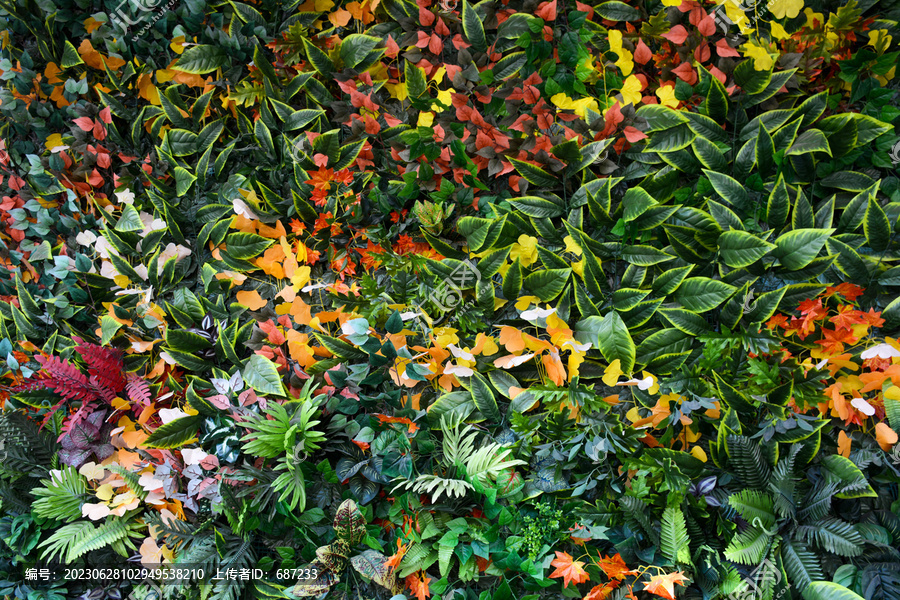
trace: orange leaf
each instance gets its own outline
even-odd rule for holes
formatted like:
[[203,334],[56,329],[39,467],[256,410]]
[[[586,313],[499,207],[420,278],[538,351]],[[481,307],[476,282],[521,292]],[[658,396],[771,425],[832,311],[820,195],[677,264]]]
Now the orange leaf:
[[424,600],[430,596],[429,585],[428,585],[431,580],[424,571],[420,571],[419,574],[412,574],[406,577],[405,581],[409,589],[418,600]]
[[249,291],[243,290],[236,293],[236,299],[239,303],[247,307],[251,310],[259,310],[268,304],[267,300],[263,299],[256,290]]
[[617,588],[619,584],[614,584],[610,582],[598,585],[591,589],[589,593],[582,600],[605,600],[611,592]]
[[557,567],[555,571],[548,576],[551,578],[557,578],[562,577],[564,581],[564,587],[568,586],[570,582],[581,583],[589,581],[590,577],[583,567],[585,563],[581,561],[574,561],[573,557],[567,553],[557,551],[555,559],[551,562],[551,566]]
[[849,458],[851,447],[851,440],[842,429],[838,435],[838,446],[839,454],[845,458]]
[[681,571],[663,575],[652,576],[649,582],[645,584],[644,590],[668,600],[675,600],[674,593],[674,588],[675,584],[684,586],[684,582],[689,580]]
[[350,12],[346,10],[340,8],[329,15],[329,20],[333,25],[341,27],[346,26],[350,20],[352,16]]
[[888,451],[892,446],[898,442],[898,434],[885,423],[882,422],[875,425],[876,439],[883,450]]
[[605,556],[598,561],[598,565],[610,579],[623,580],[630,572],[630,571],[619,553],[612,557]]

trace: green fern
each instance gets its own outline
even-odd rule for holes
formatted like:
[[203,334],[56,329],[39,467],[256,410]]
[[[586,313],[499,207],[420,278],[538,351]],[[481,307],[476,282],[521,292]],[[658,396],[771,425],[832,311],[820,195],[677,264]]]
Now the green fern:
[[774,500],[769,494],[752,490],[744,490],[732,495],[727,499],[729,503],[748,523],[757,524],[767,529],[771,529],[776,522],[776,516],[773,511],[774,505]]
[[660,539],[660,552],[673,563],[690,563],[690,551],[689,547],[690,541],[687,531],[684,515],[680,509],[671,507],[665,509],[662,520]]
[[741,482],[754,489],[762,491],[767,489],[769,480],[771,476],[771,470],[763,455],[758,443],[745,436],[737,435],[728,435],[727,440],[729,462]]
[[793,586],[801,593],[811,582],[823,580],[824,574],[819,560],[815,553],[805,547],[795,547],[791,541],[784,539],[781,554],[785,570]]
[[68,523],[82,518],[82,508],[87,492],[86,479],[72,467],[66,466],[61,470],[54,472],[50,480],[42,480],[42,485],[31,490],[32,494],[38,498],[33,505],[33,511],[39,516],[50,519],[62,520]]
[[760,563],[767,552],[772,538],[763,529],[756,527],[750,527],[745,531],[734,536],[726,549],[725,554],[726,559],[742,564],[748,565],[752,565]]
[[863,538],[853,525],[834,518],[827,518],[812,526],[799,526],[796,533],[797,538],[814,541],[817,546],[829,552],[847,557],[861,556],[864,543]]
[[[111,518],[97,528],[91,522],[81,521],[66,525],[59,529],[38,547],[46,548],[41,556],[42,559],[58,557],[62,562],[71,563],[86,553],[122,542],[128,549],[137,550],[130,537],[139,537],[136,531],[141,525],[122,518]],[[128,553],[123,551],[118,553],[127,557]]]

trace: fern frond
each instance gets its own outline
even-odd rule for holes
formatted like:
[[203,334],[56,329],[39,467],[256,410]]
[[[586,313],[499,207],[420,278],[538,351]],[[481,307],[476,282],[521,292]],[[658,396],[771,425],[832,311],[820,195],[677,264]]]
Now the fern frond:
[[802,503],[802,508],[798,514],[799,518],[804,522],[820,520],[826,516],[831,508],[833,498],[839,488],[839,482],[831,482],[829,483],[821,483],[810,490],[806,497]]
[[445,494],[450,498],[463,498],[468,490],[474,490],[474,488],[469,482],[459,479],[444,478],[436,475],[420,475],[413,481],[398,481],[398,487],[407,490],[411,490],[418,494],[429,494],[433,503],[437,502],[441,495]]
[[634,530],[641,530],[647,535],[654,545],[659,546],[660,542],[659,535],[646,513],[647,508],[640,499],[632,496],[622,496],[619,500],[619,504],[624,510],[627,520]]
[[103,347],[95,344],[85,342],[79,337],[71,338],[78,344],[75,349],[87,365],[89,370],[90,380],[96,387],[97,393],[110,403],[119,393],[125,389],[126,381],[123,366],[123,356],[121,350]]
[[729,560],[742,564],[748,565],[752,565],[760,563],[767,552],[771,538],[763,529],[756,527],[750,527],[745,531],[734,536],[731,540],[725,552],[725,557]]
[[754,519],[758,519],[762,526],[769,530],[776,522],[776,517],[773,511],[774,505],[774,500],[768,493],[751,490],[743,490],[730,496],[728,499],[729,504],[749,523],[754,523]]
[[483,485],[487,484],[488,480],[495,480],[503,470],[527,463],[521,460],[503,460],[513,451],[509,449],[503,450],[499,444],[494,443],[484,446],[468,456],[465,462],[465,469],[470,478],[476,480]]
[[847,557],[859,556],[862,552],[865,541],[853,525],[835,518],[826,518],[815,525],[797,527],[796,538],[810,540],[822,549],[832,553]]
[[805,548],[795,546],[789,539],[783,539],[781,554],[785,570],[793,586],[801,593],[811,582],[825,579],[821,565],[818,558],[814,552]]
[[66,562],[70,563],[88,552],[109,546],[114,542],[127,538],[129,533],[128,522],[122,519],[109,519],[95,530],[95,531],[76,540],[70,545],[66,557]]
[[689,548],[690,540],[688,535],[684,516],[681,509],[670,507],[665,509],[662,520],[660,538],[660,552],[673,563],[690,563],[690,552]]
[[140,475],[124,468],[120,465],[116,464],[105,465],[106,469],[118,474],[122,476],[130,490],[143,501],[147,495],[147,490],[139,484]]
[[82,518],[82,506],[87,492],[86,479],[72,467],[67,466],[54,473],[50,480],[41,481],[42,486],[32,489],[31,493],[38,498],[34,503],[32,508],[37,515],[51,519],[63,520],[68,523]]
[[39,558],[43,559],[48,558],[52,560],[56,559],[64,561],[73,545],[85,539],[89,539],[91,535],[95,534],[96,529],[92,523],[87,521],[80,521],[63,526],[58,529],[53,535],[38,546],[40,548],[46,548]]
[[732,466],[739,480],[746,485],[757,490],[766,490],[771,476],[771,470],[763,455],[758,443],[745,436],[739,435],[728,435],[727,440],[729,455],[729,462]]

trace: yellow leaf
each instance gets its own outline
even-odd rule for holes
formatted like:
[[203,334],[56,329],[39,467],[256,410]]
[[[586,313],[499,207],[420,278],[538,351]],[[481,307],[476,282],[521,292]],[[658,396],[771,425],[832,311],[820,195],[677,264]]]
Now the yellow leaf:
[[85,19],[83,23],[87,32],[88,33],[92,33],[94,30],[103,25],[103,23],[97,20],[92,17],[88,17],[90,18]]
[[641,82],[635,75],[629,75],[626,79],[621,90],[623,101],[625,105],[632,104],[636,106],[640,103],[642,98],[641,89]]
[[621,364],[620,359],[616,359],[604,370],[604,374],[602,378],[603,383],[608,386],[612,386],[616,384],[619,377],[624,373],[621,369]]
[[754,69],[758,71],[768,71],[773,67],[774,61],[766,48],[764,48],[749,41],[741,46],[746,57],[754,59]]
[[112,499],[113,495],[113,489],[111,484],[106,484],[99,486],[95,493],[96,497],[100,500],[107,502]]
[[405,82],[394,84],[385,84],[385,86],[388,90],[392,97],[400,101],[405,100],[408,96],[407,86]]
[[334,6],[334,2],[331,0],[315,0],[315,8],[317,11],[324,12],[330,10]]
[[779,19],[788,18],[793,18],[799,15],[800,12],[803,7],[803,0],[770,0],[767,6],[774,16]]
[[675,87],[671,85],[666,86],[660,86],[655,92],[659,99],[661,104],[670,108],[677,109],[679,105],[679,101],[675,96]]
[[185,40],[185,36],[181,35],[174,38],[170,44],[170,48],[177,54],[180,55],[184,52],[185,47],[184,44]]
[[521,311],[525,310],[532,304],[536,304],[540,302],[540,298],[533,296],[523,296],[518,298],[515,304],[515,308]]
[[61,135],[59,133],[55,133],[47,137],[45,142],[45,146],[47,150],[51,150],[55,147],[62,146],[63,144]]
[[243,290],[236,293],[236,299],[239,303],[247,307],[251,310],[258,310],[267,305],[267,301],[261,297],[257,290],[249,291]]
[[117,410],[128,410],[131,406],[128,401],[120,397],[116,397],[112,403],[113,408]]
[[446,69],[444,66],[440,66],[435,72],[431,79],[436,83],[439,84],[441,83],[446,73]]
[[771,24],[771,31],[773,35],[776,39],[781,40],[789,38],[790,36],[784,28],[777,22],[773,21]]
[[431,127],[435,116],[433,112],[420,112],[418,117],[417,126]]
[[694,446],[689,453],[693,456],[704,463],[708,461],[708,457],[702,447],[698,446]]

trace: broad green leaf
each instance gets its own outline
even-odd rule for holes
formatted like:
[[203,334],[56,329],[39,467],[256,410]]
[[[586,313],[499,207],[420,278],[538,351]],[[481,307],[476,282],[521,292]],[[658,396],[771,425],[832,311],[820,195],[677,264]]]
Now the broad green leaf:
[[470,383],[470,392],[474,403],[478,409],[485,417],[493,422],[499,422],[501,419],[501,414],[498,407],[496,399],[486,378],[476,371],[471,378]]
[[784,267],[789,270],[797,270],[806,266],[816,257],[823,247],[831,234],[836,230],[833,229],[798,229],[783,234],[775,242],[776,247],[772,252],[781,262]]
[[159,427],[145,440],[144,445],[149,448],[156,448],[167,449],[180,447],[196,436],[202,417],[198,414],[176,419]]
[[719,250],[722,260],[725,264],[733,268],[741,268],[751,265],[776,247],[775,245],[761,239],[750,233],[743,231],[729,231],[720,235],[718,240]]
[[692,277],[683,281],[674,295],[675,300],[689,310],[699,313],[708,311],[718,306],[734,293],[737,288],[722,281],[704,277]]
[[817,129],[809,129],[799,136],[785,153],[786,156],[795,155],[799,155],[816,152],[824,152],[831,157],[831,149],[824,133]]
[[463,32],[469,43],[477,50],[483,52],[487,51],[487,43],[483,25],[480,18],[472,6],[470,6],[467,0],[462,0],[461,21],[462,19]]
[[891,223],[886,214],[873,194],[869,198],[863,223],[866,240],[870,248],[877,252],[881,252],[887,250],[891,244],[891,236],[892,230]]
[[537,271],[525,277],[523,283],[525,288],[545,302],[555,299],[562,291],[571,273],[571,269],[547,269]]
[[285,396],[282,382],[282,378],[273,362],[267,358],[258,354],[252,354],[242,372],[242,376],[246,384],[262,394],[270,394],[278,396]]
[[269,247],[275,241],[255,234],[249,233],[237,232],[229,235],[226,239],[226,249],[229,255],[236,259],[243,260],[254,258],[261,255],[265,249]]
[[225,66],[230,62],[227,54],[224,48],[218,46],[208,45],[197,45],[186,48],[173,66],[174,70],[186,72],[192,74],[204,74]]
[[636,348],[628,328],[617,312],[610,312],[605,316],[596,329],[597,337],[591,340],[595,347],[599,348],[605,360],[609,363],[619,358],[621,368],[625,373],[630,373],[634,366],[636,355]]

